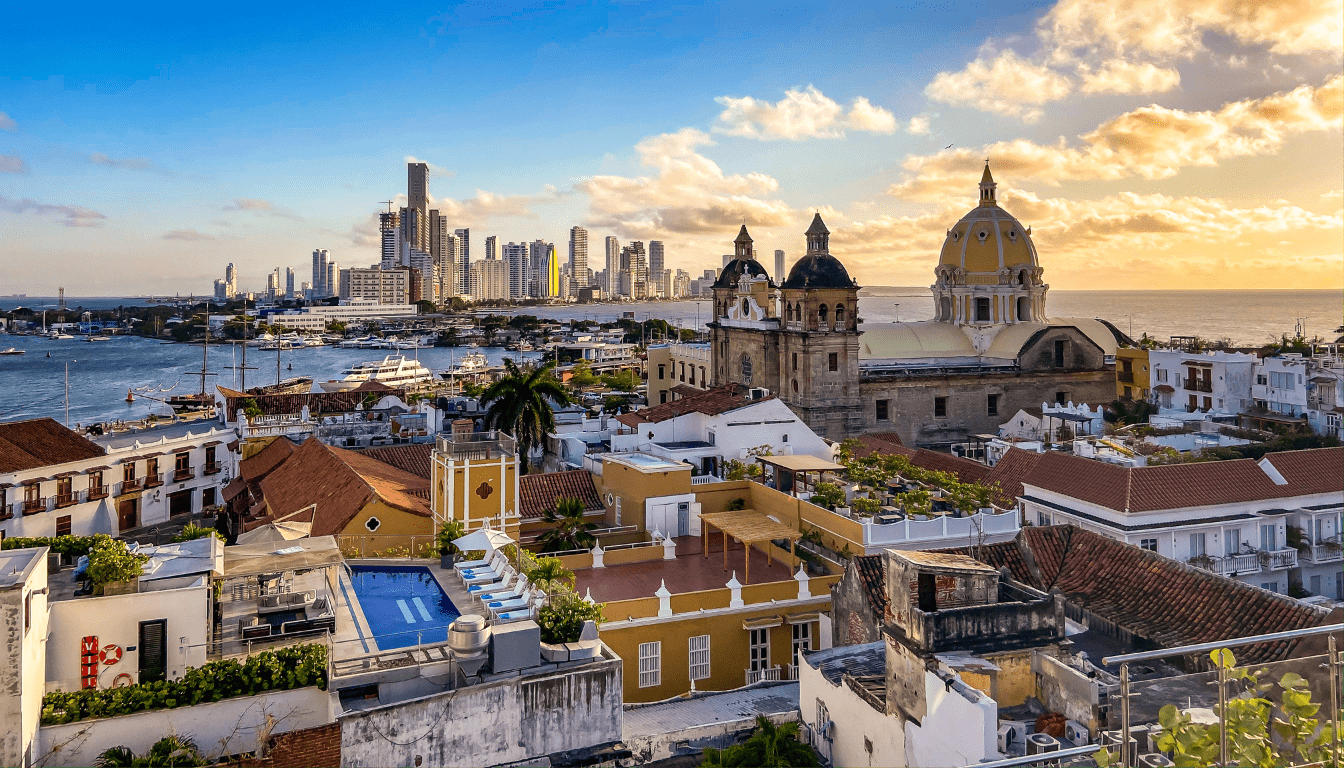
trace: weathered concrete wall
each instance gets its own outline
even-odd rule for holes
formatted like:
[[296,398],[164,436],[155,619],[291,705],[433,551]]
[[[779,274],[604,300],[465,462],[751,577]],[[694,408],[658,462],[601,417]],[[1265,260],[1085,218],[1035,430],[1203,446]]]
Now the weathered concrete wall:
[[869,602],[854,560],[850,560],[846,568],[844,576],[832,589],[833,642],[835,646],[866,644],[882,639],[880,620]]
[[[741,719],[717,722],[658,734],[644,734],[626,741],[626,745],[634,754],[634,764],[638,765],[662,760],[676,756],[702,753],[706,748],[723,749],[742,742],[754,730],[756,723],[755,716]],[[766,715],[767,719],[778,725],[799,721],[799,710],[783,713]]]
[[423,765],[444,767],[497,765],[534,759],[559,752],[586,748],[620,740],[622,724],[622,680],[620,659],[611,658],[577,668],[477,685],[381,708],[342,716],[341,762],[347,766]]
[[1048,711],[1062,713],[1067,718],[1083,724],[1095,735],[1098,729],[1097,706],[1100,700],[1100,685],[1077,670],[1064,664],[1048,654],[1037,652],[1032,654],[1032,671],[1036,674],[1038,682],[1038,697]]
[[101,752],[114,746],[126,746],[138,755],[146,753],[155,742],[169,734],[190,737],[207,757],[256,751],[266,738],[273,734],[314,727],[332,722],[332,695],[313,686],[185,707],[140,712],[128,715],[40,727],[36,765],[51,768],[92,765]]
[[48,576],[46,563],[48,548],[9,550],[6,570],[20,569],[11,587],[0,590],[0,766],[26,765],[37,736],[45,677],[45,658],[48,621],[46,592]]

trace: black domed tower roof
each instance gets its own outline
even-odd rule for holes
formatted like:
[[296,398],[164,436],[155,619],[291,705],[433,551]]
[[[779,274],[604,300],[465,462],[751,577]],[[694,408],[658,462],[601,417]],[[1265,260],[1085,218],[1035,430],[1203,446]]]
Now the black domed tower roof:
[[735,258],[724,267],[714,284],[713,288],[729,288],[737,285],[742,275],[746,274],[751,277],[769,277],[768,273],[762,265],[753,258],[753,240],[750,236],[744,223],[734,241],[735,251]]
[[795,263],[782,287],[786,289],[815,288],[854,288],[854,282],[841,262],[829,254],[829,231],[817,212],[806,234],[808,250],[806,255]]

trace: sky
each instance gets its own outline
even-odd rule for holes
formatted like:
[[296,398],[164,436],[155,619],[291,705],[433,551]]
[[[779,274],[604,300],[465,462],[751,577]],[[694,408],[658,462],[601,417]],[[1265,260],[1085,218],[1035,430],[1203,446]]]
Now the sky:
[[974,203],[985,159],[990,160],[1002,206],[1031,228],[1048,284],[1066,289],[1344,288],[1344,33],[1342,0],[1099,0],[860,3],[612,2],[154,5],[114,11],[101,4],[51,6],[10,0],[0,25],[0,295],[205,293],[234,261],[244,290],[261,290],[271,268],[291,266],[306,281],[314,248],[326,248],[343,267],[378,261],[376,213],[405,200],[407,161],[431,164],[430,194],[453,228],[470,227],[472,256],[480,259],[487,234],[503,242],[547,239],[566,255],[570,226],[585,226],[594,269],[605,238],[665,241],[668,267],[693,273],[719,265],[744,221],[769,269],[776,248],[797,260],[813,213],[820,210],[832,233],[831,248],[861,285],[928,285],[946,232]]

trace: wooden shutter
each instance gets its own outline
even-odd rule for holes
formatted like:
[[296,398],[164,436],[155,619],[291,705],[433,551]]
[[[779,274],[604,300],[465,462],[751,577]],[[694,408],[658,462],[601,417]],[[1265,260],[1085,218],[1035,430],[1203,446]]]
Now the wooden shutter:
[[139,622],[139,683],[165,680],[166,676],[166,619]]

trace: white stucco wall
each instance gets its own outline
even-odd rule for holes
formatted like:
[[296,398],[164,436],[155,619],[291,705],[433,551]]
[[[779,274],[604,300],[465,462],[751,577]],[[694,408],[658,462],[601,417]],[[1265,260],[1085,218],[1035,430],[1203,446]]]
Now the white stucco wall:
[[333,695],[312,686],[185,707],[138,712],[134,714],[42,727],[39,732],[38,755],[44,767],[90,766],[102,751],[115,746],[126,746],[138,755],[143,754],[158,740],[169,734],[189,736],[207,757],[256,751],[268,735],[316,727],[333,721]]
[[[808,663],[799,664],[800,695],[799,700],[801,719],[812,731],[814,748],[834,766],[887,766],[899,768],[904,765],[906,735],[897,718],[880,713],[845,685],[834,685]],[[827,718],[834,723],[833,739],[825,739],[822,733],[824,723],[818,722],[819,703],[825,706]],[[873,751],[870,755],[865,746],[865,738],[873,745]]]
[[133,682],[138,682],[139,651],[130,649],[139,647],[139,622],[167,618],[166,643],[167,679],[177,679],[190,667],[200,666],[206,662],[205,644],[210,628],[210,589],[203,579],[199,585],[177,589],[110,596],[78,598],[51,603],[46,662],[47,689],[72,691],[80,688],[82,639],[89,635],[97,636],[99,648],[113,643],[123,648],[123,657],[115,665],[99,666],[99,688],[109,688],[120,673],[130,674]]
[[[21,557],[35,564],[22,581],[0,591],[0,766],[25,765],[37,736],[45,676],[45,658],[47,623],[46,596],[41,593],[48,585],[46,563],[47,547],[34,550],[11,550],[0,558],[0,564],[13,568]],[[28,621],[25,627],[25,603],[27,603]],[[26,557],[19,552],[30,553]]]

